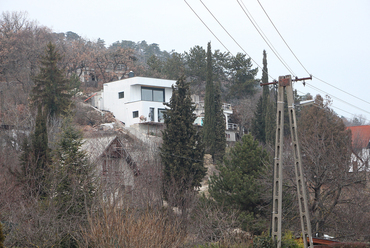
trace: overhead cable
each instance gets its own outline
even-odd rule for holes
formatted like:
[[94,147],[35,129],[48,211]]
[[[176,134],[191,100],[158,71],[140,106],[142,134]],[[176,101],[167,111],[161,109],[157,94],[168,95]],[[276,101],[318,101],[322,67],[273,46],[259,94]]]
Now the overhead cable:
[[[257,0],[257,1],[265,14],[276,31],[287,47],[299,63],[306,72],[310,75],[312,74],[306,69],[306,68],[293,51],[288,44],[281,34],[272,20],[259,0]],[[367,101],[362,99],[339,88],[333,85],[328,83],[323,80],[318,78],[318,77],[313,76],[313,78],[314,78],[336,89],[351,96],[368,104],[370,104],[370,102]]]
[[[354,117],[358,116],[357,115],[342,109],[332,105],[330,105],[329,108],[334,108],[346,113],[352,115]],[[298,92],[304,95],[308,94],[301,91],[297,90]],[[314,103],[314,106],[320,107],[318,104]],[[349,120],[350,118],[344,116],[345,118]],[[364,119],[367,121],[368,121],[366,118],[362,117]]]
[[[243,48],[235,39],[226,29],[215,16],[203,2],[202,0],[200,0],[200,1],[206,9],[212,16],[223,29],[229,36],[241,49],[247,56],[251,58],[251,59],[263,72],[263,69]],[[271,79],[275,79],[273,77],[266,72],[265,72]]]
[[257,0],[260,6],[271,23],[283,41],[293,55],[299,63],[308,74],[311,75],[301,62],[292,50],[283,37],[267,13],[262,5],[259,0]]
[[370,102],[369,102],[358,97],[339,88],[331,84],[330,84],[327,82],[314,76],[312,77],[334,88],[353,97],[364,102],[368,104],[370,104]]
[[246,8],[245,10],[241,4],[240,4],[239,0],[237,0],[237,1],[244,13],[248,18],[257,31],[263,39],[265,42],[270,48],[276,56],[288,71],[294,76],[296,76],[296,75],[293,71],[283,59],[274,48],[266,39],[259,29],[258,29],[256,25],[252,20],[252,19],[248,13],[246,12],[247,8],[245,7]]
[[337,100],[342,102],[348,105],[361,111],[365,113],[370,114],[370,112],[366,110],[360,108],[354,105],[339,98],[334,96],[334,95],[328,93],[310,84],[308,84],[306,83],[307,86],[311,88],[321,92],[327,95],[333,97],[331,98],[337,99]]
[[[236,61],[243,67],[244,66],[236,57],[221,41],[215,34],[206,24],[202,19],[189,4],[186,0],[184,0],[185,2],[193,12],[203,24],[220,43],[231,55],[235,57]],[[263,70],[263,68],[254,60],[246,53],[257,66]]]

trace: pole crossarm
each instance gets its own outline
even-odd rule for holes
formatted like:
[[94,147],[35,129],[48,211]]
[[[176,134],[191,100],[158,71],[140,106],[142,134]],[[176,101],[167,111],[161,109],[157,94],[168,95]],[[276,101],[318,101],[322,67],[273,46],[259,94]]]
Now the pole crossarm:
[[[301,78],[295,77],[294,79],[290,79],[290,80],[296,82],[294,81],[299,81],[312,80],[312,75],[309,76],[311,77]],[[279,77],[279,81],[274,80],[273,82],[265,83],[260,83],[260,86],[270,85],[277,84],[279,83],[280,79]],[[283,79],[281,80],[285,80],[287,79]]]

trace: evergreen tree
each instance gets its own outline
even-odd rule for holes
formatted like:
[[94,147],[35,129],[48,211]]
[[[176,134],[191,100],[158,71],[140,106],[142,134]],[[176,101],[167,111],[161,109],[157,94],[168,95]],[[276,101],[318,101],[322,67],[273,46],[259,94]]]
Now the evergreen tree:
[[[276,124],[275,121],[276,115],[275,111],[276,107],[275,106],[276,104],[271,100],[270,95],[270,90],[268,85],[264,85],[262,90],[262,94],[258,102],[254,117],[252,121],[252,135],[259,141],[265,144],[268,143],[273,144],[275,139],[275,128]],[[268,83],[268,78],[267,55],[265,49],[263,52],[263,64],[262,79],[262,83],[264,84]]]
[[54,177],[55,192],[52,201],[58,210],[58,218],[71,225],[66,230],[62,231],[61,247],[78,247],[76,243],[75,238],[78,234],[81,225],[82,227],[87,219],[87,213],[92,204],[92,200],[95,192],[94,183],[93,169],[87,158],[86,152],[81,150],[82,142],[82,133],[73,127],[70,118],[66,118],[63,123],[61,135],[58,144],[54,157],[54,163],[55,179]]
[[45,54],[41,59],[41,64],[40,71],[38,75],[34,77],[35,86],[32,90],[31,98],[33,106],[42,106],[44,112],[46,116],[55,116],[59,115],[63,113],[69,108],[71,104],[69,88],[70,82],[65,76],[64,71],[58,68],[58,63],[61,59],[61,55],[56,51],[56,46],[49,42],[46,49]]
[[185,208],[184,196],[188,191],[192,192],[194,188],[199,186],[206,173],[206,169],[203,164],[204,148],[201,138],[196,128],[193,124],[196,117],[193,112],[195,108],[192,104],[189,87],[182,76],[176,83],[176,87],[172,86],[173,92],[172,97],[169,104],[166,105],[170,108],[164,113],[164,121],[166,128],[163,132],[163,141],[161,149],[161,157],[163,165],[164,189],[165,197],[171,205],[176,205],[183,209]]
[[246,97],[254,94],[257,90],[258,82],[255,78],[258,72],[258,68],[252,69],[251,58],[246,58],[246,55],[241,53],[237,53],[237,55],[232,57],[230,60],[228,68],[230,73],[231,81],[229,85],[229,99],[242,99]]
[[56,189],[57,193],[54,199],[58,204],[63,213],[66,213],[74,216],[84,214],[86,213],[85,207],[91,205],[84,201],[86,200],[90,200],[93,192],[92,168],[88,161],[86,152],[81,150],[81,147],[83,143],[82,138],[82,133],[74,128],[70,118],[66,118],[63,123],[61,136],[58,145],[54,158],[55,160],[55,164],[58,174],[57,187]]
[[216,82],[215,85],[215,94],[214,101],[215,99],[214,106],[215,110],[214,127],[214,141],[211,147],[212,154],[214,161],[222,161],[223,158],[225,154],[226,142],[226,137],[225,133],[226,125],[225,117],[223,111],[221,99],[221,95],[220,84]]
[[276,105],[274,101],[272,99],[271,101],[270,95],[269,95],[266,100],[267,100],[266,105],[265,125],[265,140],[266,144],[274,145],[275,144],[276,128]]
[[214,133],[215,115],[216,117],[215,108],[215,89],[214,84],[212,78],[213,74],[212,67],[212,62],[211,45],[212,44],[208,43],[207,52],[207,63],[206,86],[206,93],[204,103],[204,113],[205,111],[203,126],[204,144],[205,142],[206,152],[211,153],[213,156],[212,146],[215,137]]
[[38,108],[36,119],[35,130],[31,135],[29,140],[25,139],[22,148],[22,153],[20,158],[21,164],[21,173],[16,175],[20,181],[24,183],[30,194],[35,195],[39,195],[42,197],[47,197],[47,187],[46,185],[47,175],[50,168],[51,161],[50,154],[50,149],[48,146],[47,123],[46,117],[42,110],[41,105]]
[[257,181],[261,176],[269,161],[268,154],[251,135],[244,135],[241,142],[236,143],[236,144],[225,157],[223,165],[218,165],[219,174],[211,176],[210,187],[210,195],[217,201],[235,207],[244,211],[248,211],[253,212],[260,201],[261,187]]
[[[269,158],[267,153],[252,136],[248,134],[243,136],[241,142],[236,143],[236,144],[225,157],[223,165],[218,165],[219,174],[215,174],[210,178],[209,189],[210,194],[218,203],[222,204],[226,207],[230,207],[242,211],[249,219],[254,218],[261,213],[257,207],[265,203],[262,199],[262,194],[265,190],[259,181],[266,172],[266,167],[269,163]],[[245,223],[244,229],[248,229],[250,224]]]
[[258,101],[255,112],[254,111],[254,116],[252,120],[251,132],[254,137],[259,141],[263,143],[265,143],[265,126],[264,115],[265,115],[263,107],[263,97],[261,96]]
[[225,130],[225,121],[222,107],[221,94],[220,83],[213,83],[213,71],[212,58],[211,45],[209,41],[207,49],[207,66],[206,89],[205,102],[204,104],[205,112],[203,130],[204,140],[206,147],[206,151],[210,153],[215,161],[222,160],[225,152],[226,143]]

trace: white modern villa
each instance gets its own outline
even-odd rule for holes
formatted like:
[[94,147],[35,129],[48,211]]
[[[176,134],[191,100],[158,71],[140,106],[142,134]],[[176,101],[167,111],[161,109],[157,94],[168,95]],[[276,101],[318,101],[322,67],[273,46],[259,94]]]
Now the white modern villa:
[[177,82],[174,80],[170,80],[153,78],[139,77],[132,77],[121,80],[103,84],[103,90],[97,93],[92,100],[92,105],[98,109],[112,112],[114,114],[115,118],[125,123],[126,126],[129,127],[135,124],[146,122],[155,122],[159,123],[163,122],[163,115],[162,113],[166,107],[163,103],[169,102],[172,95],[172,86]]
[[[91,104],[100,110],[108,111],[112,112],[116,119],[124,123],[126,127],[134,127],[148,133],[151,132],[155,133],[163,127],[162,123],[164,122],[163,115],[163,111],[168,107],[163,104],[169,102],[172,96],[172,85],[175,85],[176,81],[172,80],[152,78],[142,77],[130,77],[124,79],[103,84],[103,90],[94,94],[91,98]],[[233,112],[231,105],[224,103],[223,110],[225,117],[225,133],[227,141],[236,141],[239,130],[238,125],[228,121]],[[192,100],[196,108],[194,113],[198,116],[194,124],[199,126],[203,126],[204,110],[204,102],[199,100],[199,96],[193,94]]]

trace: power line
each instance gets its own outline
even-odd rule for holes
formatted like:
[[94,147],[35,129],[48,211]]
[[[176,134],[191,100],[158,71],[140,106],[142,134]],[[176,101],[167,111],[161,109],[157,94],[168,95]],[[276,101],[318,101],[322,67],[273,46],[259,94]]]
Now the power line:
[[[201,18],[189,4],[186,0],[184,0],[185,2],[188,6],[198,18],[203,24],[220,43],[231,55],[235,57],[236,61],[243,67],[244,66],[236,57],[221,41],[215,34],[206,24]],[[251,59],[257,66],[263,70],[263,68],[250,56],[243,50]]]
[[[337,109],[348,114],[353,116],[354,117],[358,116],[357,115],[342,109],[332,105],[329,107]],[[301,93],[301,94],[305,95],[308,94],[301,91],[297,90],[297,92]],[[314,104],[315,106],[320,107],[320,106],[315,103]],[[350,118],[343,116],[347,119],[349,120],[352,118]],[[364,120],[369,121],[364,117],[361,118],[366,119]]]
[[273,52],[280,61],[290,73],[294,76],[295,76],[295,73],[293,71],[288,65],[282,58],[278,53],[273,47],[273,46],[269,44],[269,43],[266,39],[262,34],[260,30],[258,29],[256,25],[252,20],[252,19],[248,14],[241,4],[240,4],[239,0],[237,0],[237,1],[244,13],[248,18],[251,22],[252,24],[263,39]]
[[[281,34],[272,20],[264,8],[259,0],[257,0],[257,1],[265,14],[274,28],[281,38],[290,51],[302,67],[310,76],[311,74],[302,63],[298,58]],[[369,102],[358,97],[343,90],[318,78],[314,76],[312,76],[316,79],[338,90],[351,96],[368,104],[370,104],[370,102]]]
[[369,102],[358,97],[343,90],[333,85],[328,83],[325,81],[318,78],[314,76],[312,76],[316,79],[336,89],[353,97],[364,102],[368,104],[370,104],[370,102]]
[[[291,69],[278,53],[272,44],[254,19],[252,15],[251,15],[243,2],[244,8],[240,4],[239,0],[236,0],[257,31],[284,66],[288,69],[288,71],[294,75],[294,73]],[[235,39],[226,29],[219,21],[204,3],[200,0],[203,5],[212,16],[224,30],[243,51],[246,55],[247,54],[256,65],[263,70],[263,68],[249,55]],[[292,50],[283,37],[263,7],[259,0],[257,0],[259,4],[281,38],[302,67],[308,74],[310,74]],[[189,7],[198,18],[207,28],[212,34],[222,45],[227,51],[235,57],[231,52],[221,41],[215,34],[206,24],[189,4],[186,0],[184,0]],[[370,112],[366,111],[337,97],[333,95],[323,91],[316,87],[310,85],[308,86],[330,96],[346,104],[362,111],[370,114]],[[312,76],[316,79],[338,90],[366,103],[370,104],[370,102],[364,100],[339,88],[324,81],[314,76]],[[239,61],[237,60],[239,64],[244,65]],[[272,76],[268,74],[269,77],[272,78]]]
[[286,45],[293,55],[303,68],[309,75],[311,75],[301,62],[292,50],[283,37],[267,13],[262,5],[259,0],[257,0],[260,6],[264,12],[267,17],[270,21],[273,26],[279,35]]
[[306,85],[311,88],[321,92],[327,95],[333,97],[331,98],[337,99],[337,100],[342,102],[350,106],[366,113],[370,114],[367,110],[362,109],[356,106],[341,99],[320,89],[312,85],[308,84]]
[[[200,0],[200,1],[207,10],[218,23],[229,36],[229,37],[233,39],[233,40],[246,55],[250,57],[253,62],[263,71],[263,69],[243,48],[234,38],[226,29],[214,15],[209,9],[203,2],[202,0]],[[267,73],[270,78],[273,79],[275,79],[272,76]]]

